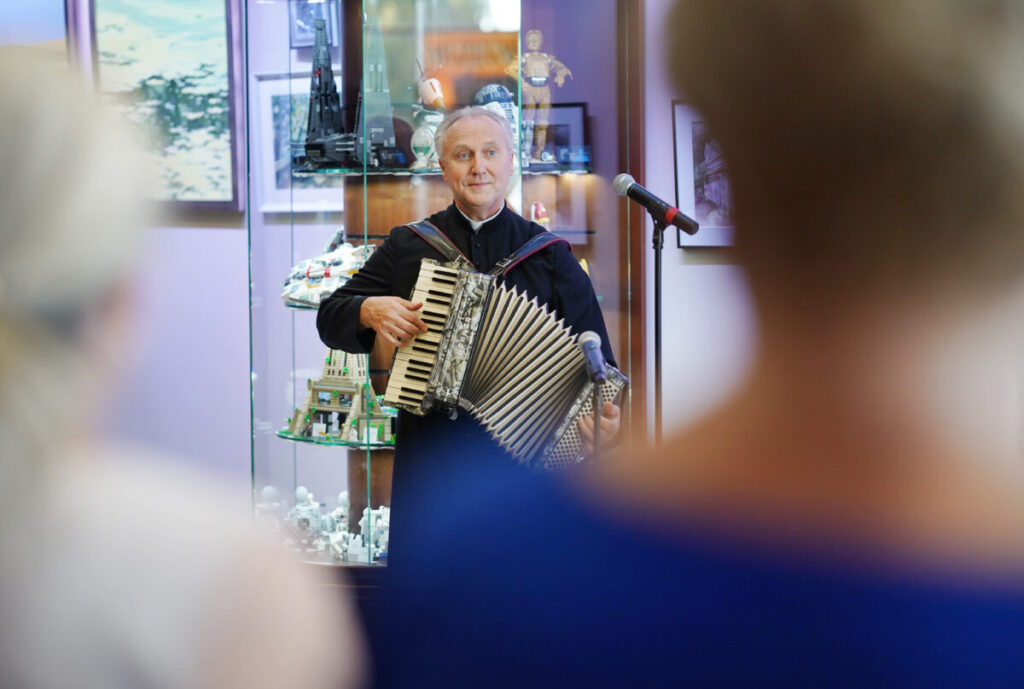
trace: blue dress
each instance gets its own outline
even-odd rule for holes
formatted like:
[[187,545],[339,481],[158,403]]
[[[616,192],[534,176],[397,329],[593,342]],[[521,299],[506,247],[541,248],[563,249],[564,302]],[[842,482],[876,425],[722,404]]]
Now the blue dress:
[[740,545],[740,541],[676,522],[671,529],[642,524],[630,514],[611,515],[580,496],[567,475],[519,475],[500,468],[471,474],[419,504],[407,554],[391,572],[382,597],[369,620],[377,687],[877,687],[1024,687],[1024,586],[988,586],[977,580],[947,577],[911,567],[869,565],[851,553],[825,555],[782,544]]

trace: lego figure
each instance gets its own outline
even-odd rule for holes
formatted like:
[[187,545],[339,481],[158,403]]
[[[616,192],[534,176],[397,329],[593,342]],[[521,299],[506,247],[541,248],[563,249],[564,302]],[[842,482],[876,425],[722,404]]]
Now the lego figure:
[[547,162],[554,162],[553,154],[545,150],[551,98],[551,84],[552,78],[557,87],[563,86],[566,77],[572,78],[572,71],[552,55],[540,51],[544,35],[538,30],[534,29],[527,32],[526,37],[527,52],[523,53],[518,65],[514,62],[507,67],[506,73],[514,77],[521,75],[522,89],[522,105],[525,129],[532,127],[532,149],[529,154],[532,160]]
[[275,532],[279,531],[283,528],[282,507],[278,491],[274,486],[268,485],[262,488],[254,507],[254,518],[257,523],[268,531]]
[[298,486],[295,492],[295,505],[288,513],[285,520],[285,524],[289,535],[289,545],[300,550],[317,551],[323,548],[322,532],[323,528],[323,516],[321,512],[319,503],[315,502],[313,494],[304,486]]
[[369,553],[372,558],[386,557],[389,537],[390,515],[390,509],[387,505],[374,509],[364,508],[361,518],[358,523],[362,535],[361,542],[369,549]]
[[349,495],[348,491],[341,491],[338,495],[336,501],[336,508],[331,514],[334,521],[336,531],[343,531],[348,529],[348,514],[350,503]]
[[[473,101],[474,105],[479,105],[492,111],[506,118],[512,126],[512,132],[520,132],[520,155],[514,157],[514,164],[518,169],[520,157],[527,162],[530,156],[530,147],[532,143],[532,133],[528,139],[520,130],[518,109],[513,94],[504,85],[493,83],[483,87],[476,92]],[[515,199],[521,196],[521,181],[517,175],[513,175],[507,195],[508,199]]]
[[420,102],[412,106],[414,120],[417,126],[411,137],[410,145],[416,158],[410,167],[414,170],[435,170],[439,168],[434,142],[434,134],[437,126],[443,118],[445,105],[440,83],[437,78],[428,78],[421,68],[421,80],[416,84]]
[[350,539],[345,554],[345,560],[351,562],[360,562],[365,563],[369,561],[369,551],[364,541],[363,537],[359,534],[355,534]]

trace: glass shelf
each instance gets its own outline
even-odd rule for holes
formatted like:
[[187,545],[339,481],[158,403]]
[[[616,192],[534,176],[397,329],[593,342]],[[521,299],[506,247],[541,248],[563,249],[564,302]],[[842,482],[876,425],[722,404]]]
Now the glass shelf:
[[[307,170],[301,169],[293,169],[291,173],[293,177],[303,178],[308,177],[315,177],[319,175],[351,177],[374,176],[434,176],[441,177],[441,170],[415,170],[408,168],[378,169],[347,168],[333,167]],[[539,163],[522,171],[524,175],[581,175],[592,174],[592,168],[589,164],[582,167],[572,167],[560,165],[556,163]]]
[[330,176],[360,177],[365,176],[441,176],[441,170],[415,170],[407,168],[374,169],[330,167],[332,168],[319,168],[310,170],[298,169],[292,169],[292,177],[314,177],[319,175]]
[[276,431],[276,435],[281,438],[292,441],[313,443],[319,445],[345,447],[360,450],[382,450],[394,448],[394,440],[378,443],[363,443],[343,440],[337,436],[312,437],[293,434],[284,429]]

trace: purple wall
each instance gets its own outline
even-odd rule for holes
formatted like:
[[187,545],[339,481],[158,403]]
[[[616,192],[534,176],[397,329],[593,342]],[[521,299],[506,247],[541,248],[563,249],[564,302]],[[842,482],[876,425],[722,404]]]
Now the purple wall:
[[[733,264],[728,250],[705,248],[678,249],[674,233],[666,233],[663,257],[662,314],[663,353],[662,370],[663,392],[663,426],[665,433],[698,417],[723,399],[743,377],[756,345],[756,328],[742,271]],[[672,0],[645,0],[645,31],[648,50],[645,59],[645,121],[646,187],[666,199],[674,199],[674,165],[671,100],[679,97],[667,79],[662,51],[667,11]],[[653,249],[646,253],[649,309],[647,314],[648,342],[648,402],[653,426],[654,393],[653,286]],[[652,228],[648,225],[647,236],[651,236]]]
[[35,0],[31,2],[10,2],[0,3],[0,45],[15,44],[23,45],[56,40],[65,38],[64,0]]
[[249,425],[248,276],[246,232],[240,227],[177,227],[152,229],[148,238],[146,257],[140,270],[133,350],[125,364],[125,379],[121,382],[107,423],[113,435],[152,446],[205,469],[223,475],[230,486],[249,487]]

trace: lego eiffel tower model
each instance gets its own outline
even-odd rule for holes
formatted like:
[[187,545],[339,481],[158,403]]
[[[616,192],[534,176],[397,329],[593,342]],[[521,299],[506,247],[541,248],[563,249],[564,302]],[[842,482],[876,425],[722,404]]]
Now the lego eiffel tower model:
[[307,379],[307,395],[301,408],[296,408],[292,417],[287,420],[288,428],[277,433],[280,437],[296,440],[304,440],[329,444],[368,445],[392,445],[394,441],[393,416],[382,409],[367,375],[366,356],[332,349],[328,351],[321,378],[315,380]]
[[319,19],[315,21],[315,32],[309,106],[305,144],[303,150],[304,157],[296,155],[296,167],[300,169],[320,168],[333,166],[351,166],[357,164],[354,154],[355,146],[355,135],[345,133],[339,94],[335,83],[327,37],[325,20]]
[[367,46],[364,57],[363,81],[354,134],[356,138],[355,156],[369,167],[406,167],[409,163],[402,152],[397,148],[393,120],[393,111],[386,69],[386,57],[379,25],[372,18],[369,22]]

